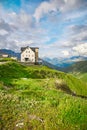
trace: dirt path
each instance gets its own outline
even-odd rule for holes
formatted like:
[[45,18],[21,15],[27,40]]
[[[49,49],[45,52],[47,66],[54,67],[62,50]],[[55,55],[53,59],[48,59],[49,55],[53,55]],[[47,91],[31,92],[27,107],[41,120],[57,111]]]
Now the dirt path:
[[7,62],[0,62],[0,65],[8,63],[10,61],[5,61]]

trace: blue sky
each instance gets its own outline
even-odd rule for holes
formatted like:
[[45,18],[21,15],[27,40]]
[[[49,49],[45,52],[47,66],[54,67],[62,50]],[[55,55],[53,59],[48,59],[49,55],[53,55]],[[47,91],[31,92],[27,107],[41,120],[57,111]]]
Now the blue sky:
[[39,47],[40,57],[55,57],[59,58],[64,57],[79,56],[77,55],[83,56],[87,56],[87,0],[0,0],[0,48],[4,48],[11,49],[18,52],[22,46],[30,46]]

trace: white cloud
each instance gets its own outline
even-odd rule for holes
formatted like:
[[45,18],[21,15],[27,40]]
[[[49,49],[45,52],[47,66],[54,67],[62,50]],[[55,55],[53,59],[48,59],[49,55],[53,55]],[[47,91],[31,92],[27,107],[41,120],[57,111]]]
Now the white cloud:
[[[87,3],[85,0],[49,0],[51,1],[47,2],[46,1],[41,3],[36,9],[34,15],[35,18],[38,23],[39,21],[43,16],[48,14],[53,11],[56,12],[60,12],[65,15],[66,15],[66,13],[73,10],[74,8],[74,11],[80,8],[81,7],[85,7],[86,9]],[[71,17],[70,15],[69,17],[73,18],[72,17],[76,18],[75,17],[75,13],[74,16],[73,13]],[[81,16],[78,14],[76,14],[79,18]],[[67,20],[68,18],[68,17],[67,15]]]
[[49,10],[50,12],[52,8],[53,8],[51,4],[48,2],[45,2],[41,3],[41,4],[36,10],[34,16],[35,17],[37,22],[39,22],[39,21],[43,16],[45,14],[49,13]]
[[79,55],[83,56],[87,56],[87,43],[82,44],[78,45],[75,47],[74,46],[72,50]]
[[81,25],[72,25],[66,26],[62,37],[63,37],[63,40],[61,40],[61,46],[62,48],[66,48],[67,50],[67,48],[71,50],[72,48],[82,44],[85,43],[86,43],[87,39],[87,25],[85,24]]
[[28,14],[23,10],[21,10],[19,14],[17,14],[14,12],[9,13],[7,14],[8,18],[9,24],[13,25],[17,28],[19,29],[19,28],[23,29],[27,29],[31,27],[32,27],[33,23],[33,17],[29,14]]
[[42,15],[46,15],[52,11],[57,12],[58,10],[57,9],[64,3],[63,0],[53,0],[55,1],[51,0],[49,1],[51,2],[43,2],[39,5],[38,9],[37,7],[34,14],[34,18],[35,17],[37,22],[39,22],[39,20],[44,16]]
[[1,36],[8,34],[8,32],[6,30],[2,29],[0,31],[0,35],[3,35]]
[[64,50],[63,52],[62,50],[63,55],[66,57],[70,55],[68,51]]
[[[47,42],[45,41],[49,41],[49,38],[47,34],[48,33],[46,29],[41,28],[39,25],[35,25],[35,23],[32,15],[28,13],[25,11],[21,10],[18,14],[12,11],[11,12],[7,11],[7,13],[2,7],[0,14],[1,14],[0,17],[0,45],[1,48],[8,48],[13,50],[18,49],[16,50],[20,50],[20,47],[23,46],[27,46],[32,44],[32,46],[38,46],[38,47],[42,45],[40,44]],[[2,19],[1,17],[2,14]]]

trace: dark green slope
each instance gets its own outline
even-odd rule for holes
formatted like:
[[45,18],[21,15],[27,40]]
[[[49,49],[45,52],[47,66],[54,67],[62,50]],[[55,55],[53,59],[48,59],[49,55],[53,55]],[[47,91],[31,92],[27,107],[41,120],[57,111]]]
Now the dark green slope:
[[71,73],[78,77],[78,78],[83,80],[83,81],[87,82],[87,61],[80,61],[76,63],[71,66],[64,69],[63,71],[66,72]]
[[13,84],[12,84],[15,79],[26,78],[39,79],[54,78],[56,81],[56,79],[60,79],[64,81],[70,89],[76,93],[76,94],[81,95],[87,95],[87,84],[74,77],[69,74],[67,74],[63,72],[54,70],[49,68],[45,66],[31,66],[27,67],[20,64],[21,63],[14,62],[10,62],[3,65],[0,65],[0,81],[2,81],[5,85],[9,86],[13,86]]
[[87,71],[87,61],[81,61],[77,62],[69,67],[65,68],[65,71],[68,72],[77,72],[86,73]]

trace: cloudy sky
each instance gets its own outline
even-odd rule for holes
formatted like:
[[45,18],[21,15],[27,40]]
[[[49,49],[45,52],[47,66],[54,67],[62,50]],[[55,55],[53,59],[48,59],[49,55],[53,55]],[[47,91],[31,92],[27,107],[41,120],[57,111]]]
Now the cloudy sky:
[[77,55],[83,56],[87,56],[87,0],[0,0],[0,48],[4,48],[11,49],[17,52],[20,51],[20,47],[26,46],[39,47],[40,57],[46,56],[47,57],[62,57],[79,56]]

